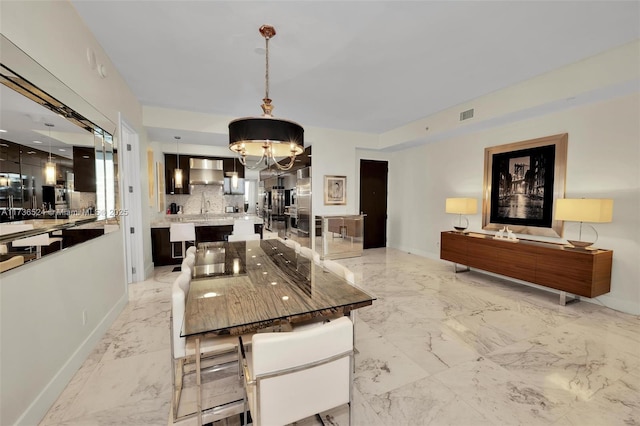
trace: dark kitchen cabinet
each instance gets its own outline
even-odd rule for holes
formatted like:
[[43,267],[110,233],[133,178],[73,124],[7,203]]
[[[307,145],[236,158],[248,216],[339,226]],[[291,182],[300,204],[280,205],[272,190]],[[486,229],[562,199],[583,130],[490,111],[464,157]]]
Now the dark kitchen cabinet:
[[180,163],[180,169],[182,169],[182,188],[175,188],[175,170],[177,166],[178,159],[176,154],[165,154],[165,194],[190,194],[189,177],[189,171],[190,167],[189,162],[190,157],[181,155],[179,159]]
[[[182,258],[173,259],[171,253],[170,232],[168,227],[164,228],[151,228],[152,248],[152,255],[154,266],[170,265],[181,264]],[[196,232],[196,243],[207,242],[224,241],[228,241],[228,236],[232,234],[233,230],[233,225],[223,225],[219,226],[198,226],[195,228]],[[262,236],[263,228],[263,224],[254,224],[255,232]],[[187,247],[190,245],[187,242]]]
[[0,139],[0,173],[20,173],[20,145],[16,144],[12,142]]
[[96,172],[95,149],[92,147],[87,147],[73,146],[73,161],[74,183],[74,190],[78,192],[96,192]]

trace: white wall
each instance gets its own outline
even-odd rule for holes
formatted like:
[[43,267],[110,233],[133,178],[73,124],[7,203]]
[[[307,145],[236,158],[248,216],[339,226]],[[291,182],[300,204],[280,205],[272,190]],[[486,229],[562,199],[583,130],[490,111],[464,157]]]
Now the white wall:
[[[637,94],[586,105],[456,137],[441,140],[422,146],[393,153],[390,164],[390,198],[388,239],[390,246],[435,258],[439,258],[439,244],[440,232],[451,228],[451,216],[444,214],[444,200],[448,197],[461,196],[482,199],[484,148],[529,139],[567,132],[569,136],[566,182],[566,197],[614,198],[614,215],[612,223],[595,224],[600,236],[596,246],[614,250],[611,293],[597,297],[597,301],[615,309],[636,314],[640,313],[640,184],[640,98]],[[470,217],[470,230],[482,231],[481,213]]]
[[[37,424],[121,310],[127,300],[123,232],[115,232],[54,254],[33,263],[2,274],[0,289],[1,347],[0,361],[2,402],[0,424]],[[118,123],[118,113],[122,112],[124,118],[140,135],[140,169],[146,170],[146,133],[142,123],[141,107],[70,3],[66,1],[45,1],[33,2],[1,1],[0,29],[5,36],[114,123]],[[89,66],[86,54],[88,47],[95,52],[98,64],[106,66],[108,77],[103,79]],[[151,243],[149,234],[144,239],[145,270],[151,263]],[[148,206],[146,173],[141,173],[142,206]],[[148,208],[131,214],[142,214],[143,226],[149,226]],[[82,326],[82,311],[87,311],[87,324]]]

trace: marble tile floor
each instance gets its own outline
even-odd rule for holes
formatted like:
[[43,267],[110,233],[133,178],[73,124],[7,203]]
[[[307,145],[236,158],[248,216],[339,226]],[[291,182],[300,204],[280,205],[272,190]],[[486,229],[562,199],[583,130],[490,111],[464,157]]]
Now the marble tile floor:
[[[558,295],[475,272],[454,274],[450,263],[388,249],[370,249],[361,257],[339,260],[355,272],[357,285],[378,297],[373,306],[358,310],[356,325],[356,364],[352,425],[382,426],[393,425],[548,425],[569,426],[640,425],[640,318],[587,302],[558,306]],[[152,279],[131,285],[129,303],[40,423],[44,426],[81,425],[167,425],[171,394],[169,323],[170,307],[170,287],[177,273],[171,272],[172,267],[158,267]],[[348,425],[345,406],[322,414],[324,425]],[[297,423],[306,426],[321,424],[316,417]],[[240,424],[235,418],[221,424]]]

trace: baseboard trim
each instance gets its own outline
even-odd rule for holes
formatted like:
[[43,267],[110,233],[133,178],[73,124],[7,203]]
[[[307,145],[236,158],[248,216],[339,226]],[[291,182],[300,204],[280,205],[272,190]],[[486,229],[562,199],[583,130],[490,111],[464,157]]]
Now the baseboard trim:
[[128,301],[128,295],[125,291],[122,296],[65,363],[17,420],[15,425],[33,424],[36,425],[42,420],[48,411],[78,370],[118,316]]

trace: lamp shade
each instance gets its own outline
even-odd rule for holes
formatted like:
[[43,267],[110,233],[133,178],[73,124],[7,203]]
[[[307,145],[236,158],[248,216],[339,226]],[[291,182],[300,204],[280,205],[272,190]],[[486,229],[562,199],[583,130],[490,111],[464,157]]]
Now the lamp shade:
[[446,213],[459,214],[473,214],[477,213],[477,199],[473,198],[446,198]]
[[556,199],[555,220],[602,223],[612,221],[613,199]]

